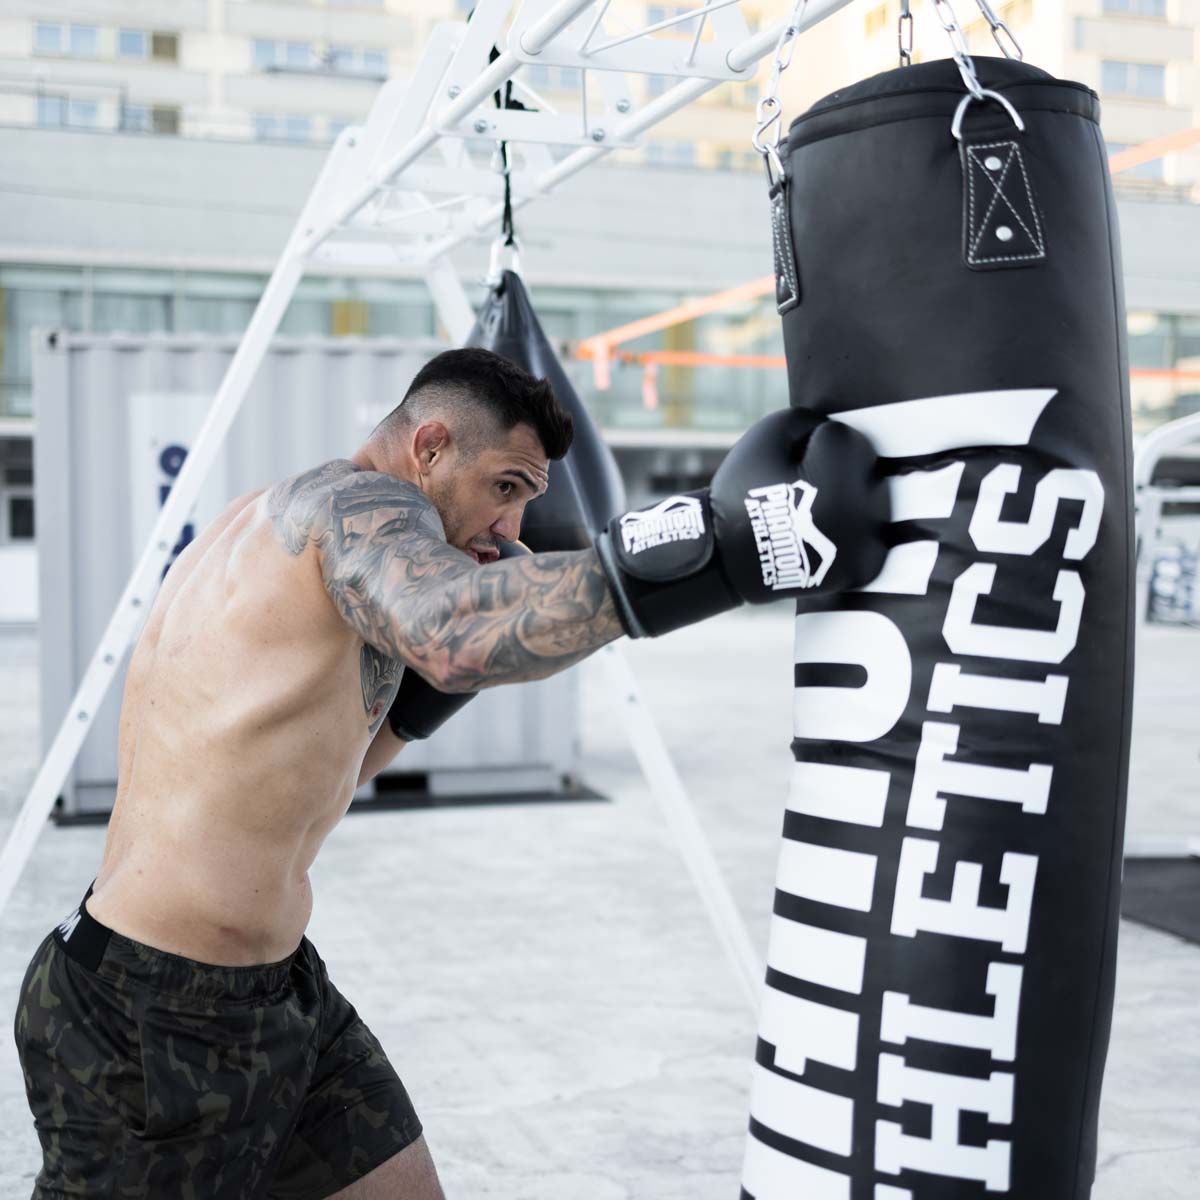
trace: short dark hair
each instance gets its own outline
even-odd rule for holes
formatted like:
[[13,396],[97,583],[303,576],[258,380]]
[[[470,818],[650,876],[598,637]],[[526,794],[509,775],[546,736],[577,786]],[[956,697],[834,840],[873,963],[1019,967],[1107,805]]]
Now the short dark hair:
[[[573,418],[559,403],[548,380],[538,378],[505,357],[483,348],[460,348],[439,353],[418,372],[400,404],[379,423],[376,433],[394,434],[411,428],[436,414],[453,413],[461,418],[459,434],[469,442],[482,440],[498,430],[507,431],[522,423],[533,427],[549,460],[561,459],[570,448],[573,437]],[[478,417],[491,418],[490,430]]]

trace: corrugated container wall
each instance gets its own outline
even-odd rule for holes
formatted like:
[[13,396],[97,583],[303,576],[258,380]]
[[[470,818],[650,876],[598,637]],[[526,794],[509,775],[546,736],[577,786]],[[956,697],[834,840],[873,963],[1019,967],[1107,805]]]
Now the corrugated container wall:
[[[158,507],[164,499],[237,348],[236,338],[173,335],[85,335],[42,330],[34,335],[35,467],[39,552],[42,750],[46,750],[149,535]],[[268,352],[197,503],[192,525],[198,530],[234,497],[330,459],[350,455],[382,415],[397,403],[420,366],[445,346],[429,341],[340,338],[277,340]],[[407,746],[389,770],[437,795],[556,792],[576,768],[578,692],[573,671],[548,680],[487,691],[427,741]],[[117,729],[124,664],[89,732],[63,795],[67,815],[111,809],[117,776]]]

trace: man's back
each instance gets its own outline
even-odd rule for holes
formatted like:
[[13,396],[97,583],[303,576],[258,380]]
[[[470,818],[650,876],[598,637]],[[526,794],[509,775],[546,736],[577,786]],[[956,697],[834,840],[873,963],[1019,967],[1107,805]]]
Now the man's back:
[[[349,805],[365,750],[390,703],[401,667],[368,648],[337,611],[324,587],[316,546],[290,536],[297,489],[285,485],[236,499],[171,568],[129,664],[120,724],[120,774],[105,856],[88,908],[97,919],[141,942],[203,961],[230,964],[275,961],[294,951],[310,916],[311,902],[307,871],[323,839]],[[348,461],[324,469],[333,478],[356,471]]]

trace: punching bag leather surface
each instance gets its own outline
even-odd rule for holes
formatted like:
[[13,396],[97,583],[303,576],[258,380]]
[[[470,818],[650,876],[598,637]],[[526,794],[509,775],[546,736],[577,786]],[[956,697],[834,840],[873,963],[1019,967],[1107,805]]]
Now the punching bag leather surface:
[[815,1200],[1084,1200],[1094,1177],[1099,1096],[1111,1016],[1132,681],[1132,520],[1125,322],[1115,212],[1094,93],[1015,61],[976,59],[981,83],[1013,104],[1025,132],[994,99],[966,107],[958,142],[950,126],[965,91],[952,61],[931,62],[878,76],[826,98],[792,124],[784,158],[795,293],[782,318],[792,403],[835,416],[867,434],[882,457],[892,495],[891,548],[882,573],[868,588],[797,609],[795,650],[794,773],[787,804],[756,1061],[742,1196]]
[[507,269],[483,305],[466,345],[491,350],[513,361],[536,376],[548,379],[561,405],[569,411],[574,421],[574,443],[563,460],[550,463],[548,492],[527,508],[522,526],[522,541],[536,552],[579,549],[591,546],[593,534],[625,508],[624,488],[616,461],[586,408],[582,404],[544,334],[521,278]]

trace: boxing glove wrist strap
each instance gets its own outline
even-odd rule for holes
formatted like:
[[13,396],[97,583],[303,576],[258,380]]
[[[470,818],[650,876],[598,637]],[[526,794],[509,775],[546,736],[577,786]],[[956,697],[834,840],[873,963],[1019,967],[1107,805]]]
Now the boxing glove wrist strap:
[[717,561],[707,488],[697,492],[672,496],[646,509],[633,511],[614,519],[596,539],[597,555],[608,578],[621,623],[630,637],[657,636],[737,606],[742,602],[729,586]]

